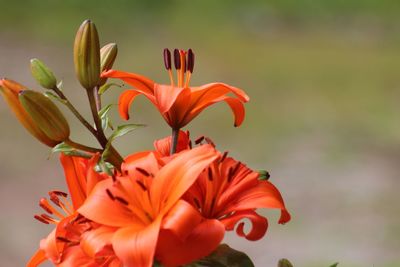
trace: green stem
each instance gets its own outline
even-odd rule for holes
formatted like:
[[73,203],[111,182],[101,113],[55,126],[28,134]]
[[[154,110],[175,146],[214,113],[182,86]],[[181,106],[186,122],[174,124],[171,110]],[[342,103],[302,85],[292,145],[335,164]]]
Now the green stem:
[[71,103],[68,99],[58,87],[53,88],[53,89],[62,100],[65,100],[65,103],[66,105],[77,118],[92,134],[96,136],[96,131],[91,125],[77,110]]
[[179,130],[181,129],[176,129],[172,128],[172,134],[171,139],[172,143],[171,144],[170,155],[173,155],[176,151],[178,140],[179,134]]
[[99,152],[101,153],[102,151],[103,150],[87,146],[73,141],[69,139],[63,142],[77,149],[93,153],[97,153]]

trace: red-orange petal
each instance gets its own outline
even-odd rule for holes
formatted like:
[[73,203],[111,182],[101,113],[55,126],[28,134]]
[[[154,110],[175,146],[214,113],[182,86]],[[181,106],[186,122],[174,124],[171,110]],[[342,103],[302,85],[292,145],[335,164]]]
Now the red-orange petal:
[[226,98],[224,101],[229,105],[233,113],[235,118],[234,125],[235,127],[239,127],[242,123],[245,117],[245,109],[243,103],[237,99],[233,98]]
[[82,160],[83,161],[87,159],[63,155],[65,154],[61,153],[60,156],[60,160],[62,164],[64,171],[67,184],[69,191],[71,195],[71,199],[75,210],[79,208],[82,205],[86,198],[86,175]]
[[120,95],[119,100],[118,107],[120,115],[124,120],[128,120],[129,118],[129,109],[134,100],[135,100],[136,96],[140,95],[141,93],[135,90],[129,90],[125,91]]
[[95,258],[97,254],[102,254],[102,256],[106,256],[108,254],[112,253],[111,240],[113,235],[117,228],[108,227],[104,226],[101,226],[93,230],[85,232],[81,237],[80,245],[85,254],[86,254],[90,257]]
[[266,232],[268,227],[268,223],[267,219],[259,215],[252,210],[240,211],[236,212],[232,215],[220,220],[225,226],[226,230],[233,230],[236,224],[241,220],[246,218],[246,219],[250,220],[251,224],[251,229],[248,234],[244,233],[244,222],[240,223],[237,228],[236,231],[239,236],[244,237],[249,240],[254,241],[258,240],[264,236]]
[[186,93],[190,98],[190,90],[187,88],[179,87],[175,87],[168,85],[155,84],[154,89],[154,94],[156,101],[157,106],[160,112],[163,113],[168,112],[175,102],[180,95]]
[[113,237],[112,242],[114,250],[118,258],[123,262],[124,266],[129,267],[151,267],[153,263],[153,260],[160,228],[161,221],[161,217],[157,217],[151,224],[144,227],[140,228],[134,226],[130,226],[122,228],[116,231]]
[[201,172],[206,167],[218,157],[218,155],[214,148],[210,145],[203,145],[190,150],[185,151],[179,154],[159,171],[154,178],[152,186],[150,190],[150,197],[156,212],[166,213],[179,199],[196,180]]
[[222,240],[225,232],[224,226],[220,221],[213,219],[206,220],[194,227],[191,233],[184,240],[169,230],[161,230],[157,247],[156,258],[166,267],[178,266],[190,263],[206,256],[216,249]]
[[40,249],[35,252],[35,253],[31,258],[27,264],[27,267],[36,267],[38,266],[46,260],[47,258],[44,251]]
[[103,72],[100,77],[115,78],[120,79],[141,91],[144,94],[153,95],[154,93],[154,82],[146,77],[138,74],[114,70],[108,70],[110,71]]
[[[172,140],[171,136],[161,139],[157,140],[154,142],[154,146],[156,151],[162,155],[160,156],[166,157],[170,155],[171,140]],[[190,149],[189,142],[190,144],[189,132],[179,131],[178,142],[176,150],[176,154],[184,150],[189,149]]]

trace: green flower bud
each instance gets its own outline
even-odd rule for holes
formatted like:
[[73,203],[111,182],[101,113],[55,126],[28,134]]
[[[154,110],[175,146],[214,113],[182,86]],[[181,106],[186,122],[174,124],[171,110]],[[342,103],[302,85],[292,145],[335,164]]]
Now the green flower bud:
[[85,20],[81,25],[77,32],[75,39],[74,48],[74,61],[75,69],[77,77],[80,82],[82,86],[88,90],[92,89],[97,86],[100,78],[100,49],[98,33],[94,23],[89,20]]
[[52,101],[42,94],[38,92],[30,90],[24,90],[19,93],[19,99],[22,106],[32,119],[36,126],[42,130],[47,137],[56,142],[62,142],[68,139],[70,134],[70,129],[67,121],[61,112],[58,108]]
[[[117,45],[114,43],[110,43],[101,48],[100,52],[101,68],[101,72],[103,72],[111,69],[115,61],[118,51]],[[99,87],[100,86],[104,85],[107,80],[107,78],[101,78],[99,83]]]
[[57,81],[53,73],[44,63],[37,59],[31,59],[30,63],[31,71],[32,75],[41,86],[47,89],[53,89],[57,86]]
[[289,260],[285,259],[281,259],[280,261],[279,259],[278,266],[279,267],[293,267],[293,266],[290,262]]

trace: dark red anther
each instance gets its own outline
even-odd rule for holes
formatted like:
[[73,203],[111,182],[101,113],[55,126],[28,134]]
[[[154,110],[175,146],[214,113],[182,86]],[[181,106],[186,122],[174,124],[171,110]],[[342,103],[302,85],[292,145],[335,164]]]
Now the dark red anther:
[[128,201],[123,198],[118,196],[114,196],[115,200],[116,200],[122,204],[128,206],[129,205]]
[[38,215],[34,215],[34,218],[39,221],[45,224],[49,224],[49,221],[45,220],[45,219]]
[[68,243],[72,242],[72,241],[64,237],[58,236],[57,235],[56,239],[62,242]]
[[138,180],[136,180],[136,183],[141,187],[143,191],[147,191],[147,187],[146,186],[142,181]]
[[192,149],[192,141],[190,139],[188,146],[189,144],[189,148]]
[[208,174],[208,178],[211,183],[213,180],[213,176],[212,169],[210,168],[207,169]]
[[53,203],[59,207],[61,207],[60,203],[60,199],[58,197],[55,193],[50,193],[49,196],[50,194],[50,199]]
[[69,195],[66,193],[61,191],[55,190],[51,191],[49,193],[50,197],[52,193],[53,194],[54,194],[58,196],[66,197]]
[[214,147],[216,147],[216,146],[212,140],[210,138],[206,137],[205,136],[205,140],[206,142]]
[[174,63],[175,67],[177,70],[181,69],[181,67],[180,54],[178,49],[174,49]]
[[192,73],[193,73],[194,65],[195,56],[191,48],[190,50],[189,48],[188,52],[187,63],[186,70],[191,72]]
[[114,201],[115,199],[115,198],[111,191],[107,188],[106,191],[107,194],[110,199]]
[[138,167],[136,167],[136,170],[145,176],[148,177],[150,176],[150,173],[145,170],[145,169]]
[[193,200],[197,208],[200,209],[201,207],[199,200],[196,198],[193,199]]
[[197,145],[201,143],[204,139],[206,137],[203,136],[198,137],[195,141],[196,146]]
[[233,178],[238,170],[241,164],[241,162],[237,162],[233,168],[232,166],[229,170],[228,175],[228,182],[231,182]]
[[54,221],[54,219],[53,218],[46,214],[41,214],[41,217],[48,221]]
[[53,214],[52,210],[46,205],[46,201],[47,203],[46,199],[42,198],[39,203],[39,206],[43,209],[50,214]]
[[220,163],[224,161],[226,158],[228,154],[228,151],[225,151],[219,161]]
[[165,68],[168,70],[172,69],[171,68],[171,54],[168,48],[165,48],[163,52],[164,60]]

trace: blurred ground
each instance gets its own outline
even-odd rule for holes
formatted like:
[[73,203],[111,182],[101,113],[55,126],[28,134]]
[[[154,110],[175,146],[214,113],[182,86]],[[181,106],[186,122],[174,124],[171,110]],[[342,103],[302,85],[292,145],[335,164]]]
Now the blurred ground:
[[[193,136],[205,134],[213,138],[221,150],[225,150],[254,168],[268,168],[272,173],[271,181],[280,189],[294,218],[285,226],[277,225],[278,213],[269,210],[270,228],[264,240],[253,243],[228,234],[229,244],[250,254],[258,266],[274,266],[280,257],[288,257],[296,266],[315,267],[328,266],[337,261],[344,267],[400,267],[400,211],[398,190],[400,183],[400,125],[398,115],[400,111],[400,22],[400,1],[322,1],[218,1],[113,1],[66,1],[62,3],[51,1],[37,1],[11,2],[0,0],[2,12],[0,19],[0,76],[16,79],[32,88],[38,88],[29,74],[29,59],[36,57],[47,63],[64,83],[64,89],[80,110],[89,115],[83,92],[75,81],[72,63],[72,43],[77,26],[86,18],[93,18],[99,30],[102,43],[117,42],[121,51],[116,68],[144,74],[160,82],[167,82],[168,77],[163,68],[161,53],[164,47],[193,48],[196,53],[196,63],[192,84],[221,81],[243,88],[251,97],[244,126],[234,129],[230,112],[223,103],[204,112],[190,127]],[[63,173],[55,155],[47,160],[49,151],[30,137],[14,119],[4,102],[0,99],[0,121],[4,127],[0,134],[0,252],[1,266],[23,266],[50,228],[35,221],[32,216],[40,211],[36,202],[50,190],[64,188]],[[168,128],[148,102],[142,98],[133,109],[135,122],[146,123],[150,126],[116,142],[117,146],[126,154],[142,149],[150,149],[153,140],[169,134]],[[75,139],[95,144],[88,134],[74,120],[73,135]],[[107,93],[108,101],[115,102],[120,91]]]

